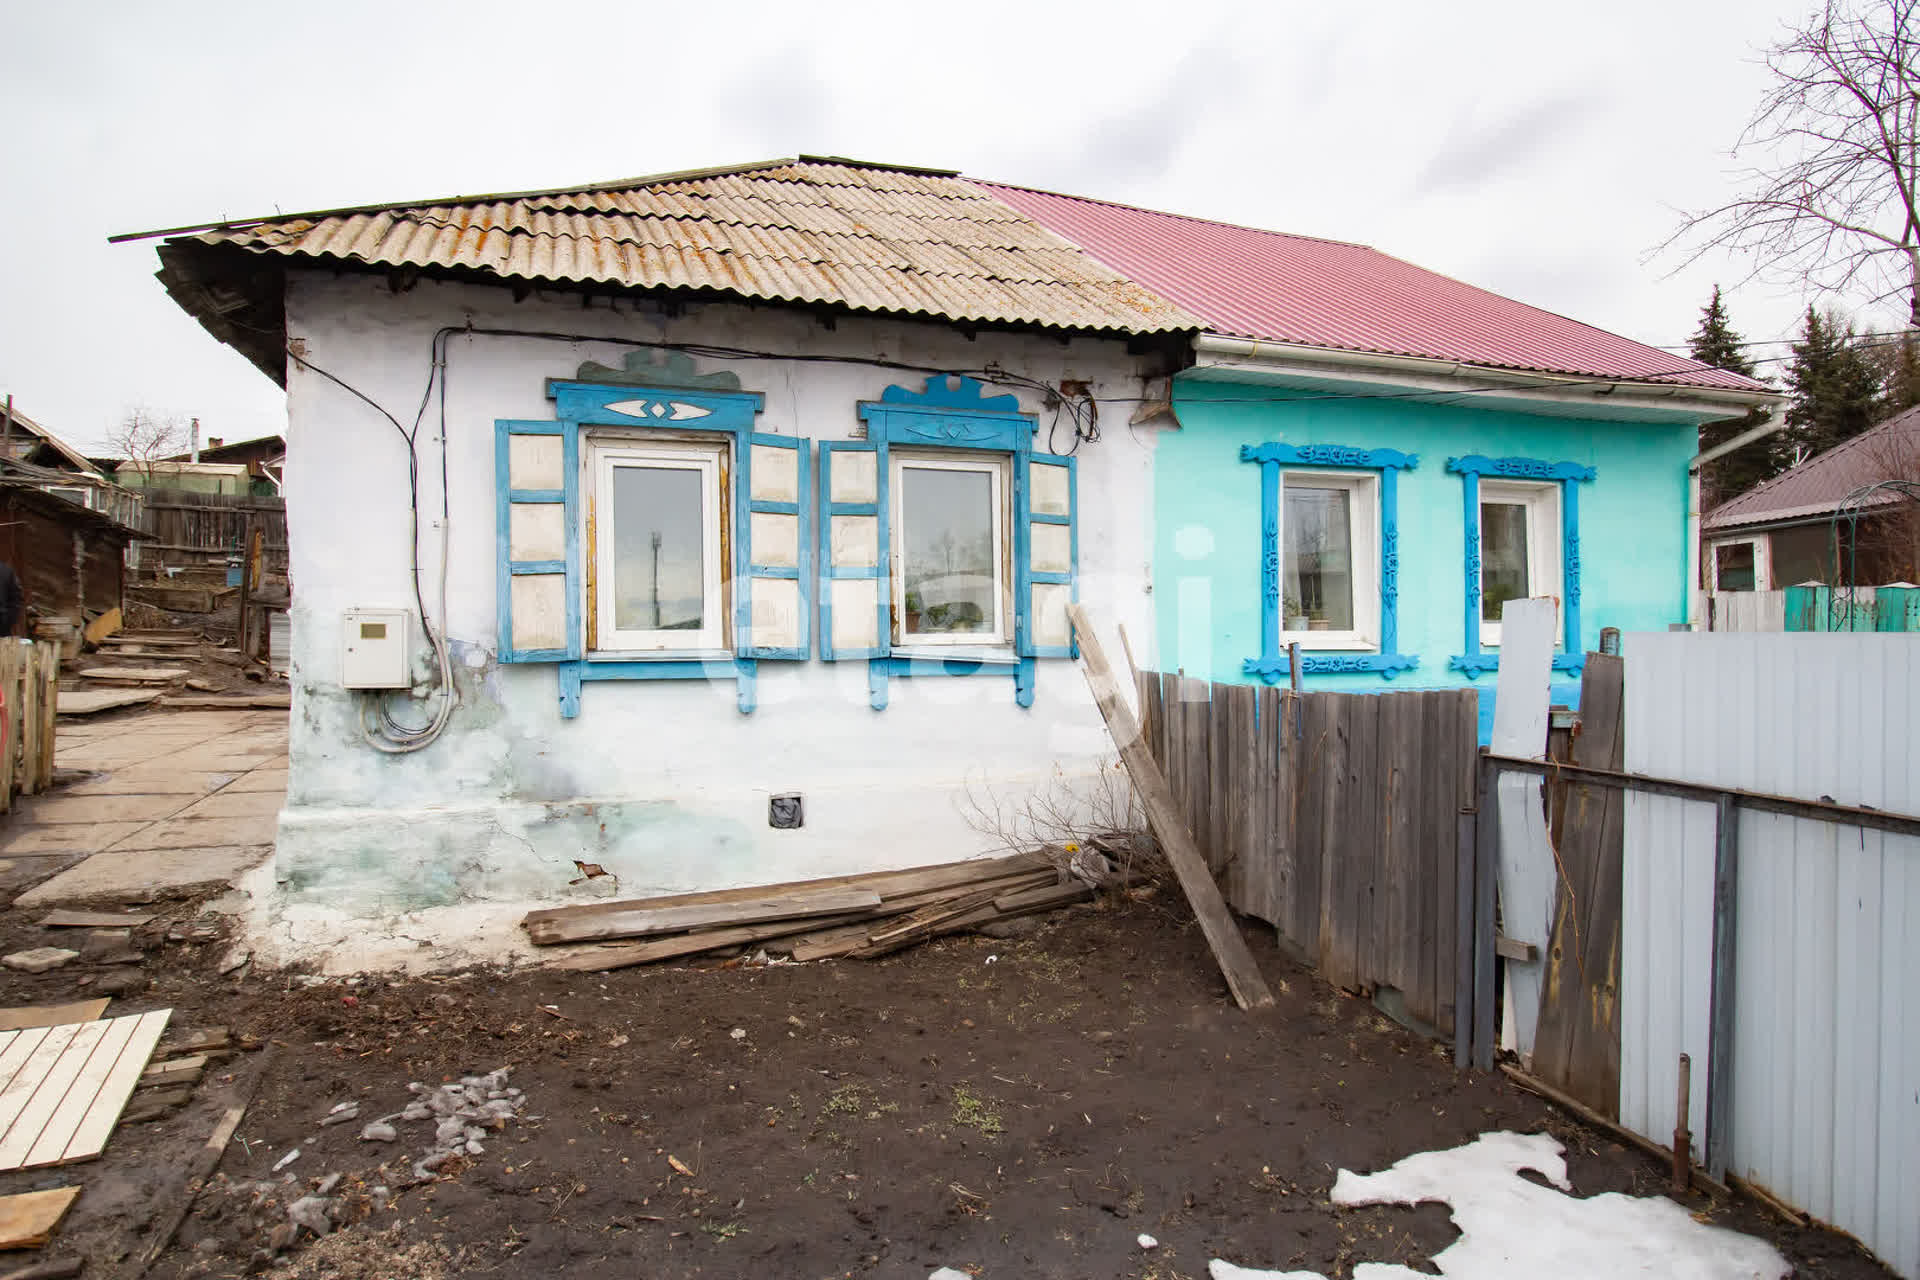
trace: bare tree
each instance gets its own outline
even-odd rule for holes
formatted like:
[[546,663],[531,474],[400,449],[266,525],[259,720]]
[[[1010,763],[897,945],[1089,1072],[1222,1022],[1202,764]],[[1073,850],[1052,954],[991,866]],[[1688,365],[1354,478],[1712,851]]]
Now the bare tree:
[[1775,81],[1734,147],[1733,156],[1750,164],[1737,175],[1744,193],[1719,207],[1690,215],[1660,249],[1686,249],[1685,266],[1715,249],[1752,258],[1751,278],[1765,275],[1852,297],[1867,306],[1907,297],[1912,324],[1920,326],[1920,165],[1915,142],[1920,135],[1920,42],[1914,27],[1916,0],[1827,0],[1823,9],[1767,52],[1765,61]]
[[163,414],[146,407],[136,407],[127,411],[117,426],[108,431],[104,438],[108,448],[129,462],[150,487],[155,463],[182,451],[188,436],[187,424],[179,415]]

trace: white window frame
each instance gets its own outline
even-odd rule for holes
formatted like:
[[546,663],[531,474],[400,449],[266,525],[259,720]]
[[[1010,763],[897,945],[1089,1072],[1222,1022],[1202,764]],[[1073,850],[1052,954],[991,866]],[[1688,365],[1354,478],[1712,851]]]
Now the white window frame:
[[[1281,596],[1280,643],[1283,648],[1296,642],[1305,650],[1379,651],[1381,646],[1381,590],[1380,571],[1381,482],[1379,472],[1308,469],[1280,470],[1278,525],[1278,585]],[[1337,489],[1348,491],[1353,588],[1353,628],[1342,630],[1288,630],[1285,603],[1286,579],[1286,492],[1290,483],[1302,488]]]
[[1751,543],[1753,549],[1754,577],[1753,592],[1760,592],[1770,590],[1770,578],[1769,537],[1763,534],[1746,537],[1725,538],[1709,543],[1707,552],[1710,580],[1709,590],[1717,592],[1727,589],[1721,587],[1719,581],[1718,552],[1721,548]]
[[[656,655],[666,651],[697,654],[729,652],[731,630],[725,584],[724,561],[727,449],[723,443],[684,441],[643,442],[591,440],[587,451],[593,516],[591,520],[594,573],[589,607],[594,610],[594,656]],[[703,548],[702,582],[704,626],[698,632],[681,629],[616,629],[612,480],[615,469],[630,466],[694,471],[701,476]]]
[[[953,649],[1010,650],[1013,644],[1010,557],[1011,513],[1009,499],[1011,487],[1011,456],[942,451],[938,453],[891,449],[889,453],[890,542],[889,553],[892,603],[891,646],[894,650],[939,649],[948,657]],[[904,501],[905,487],[903,473],[907,468],[983,473],[991,477],[992,509],[993,633],[908,634],[906,627],[905,554],[907,524],[911,514]]]
[[[1482,562],[1481,594],[1484,601],[1485,582],[1484,569],[1487,553],[1483,516],[1484,506],[1490,502],[1525,506],[1528,544],[1528,598],[1551,596],[1557,601],[1564,598],[1562,488],[1560,482],[1535,482],[1482,478],[1474,517],[1483,524],[1479,531]],[[1487,620],[1483,616],[1479,624],[1482,648],[1499,648],[1501,638],[1501,622]],[[1556,629],[1556,649],[1564,649],[1564,637]]]

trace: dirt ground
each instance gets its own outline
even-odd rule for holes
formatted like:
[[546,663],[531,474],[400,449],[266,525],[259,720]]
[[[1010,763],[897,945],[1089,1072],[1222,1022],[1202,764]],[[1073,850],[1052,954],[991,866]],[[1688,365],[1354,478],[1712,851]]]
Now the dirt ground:
[[[1443,1206],[1333,1210],[1326,1199],[1337,1169],[1378,1170],[1411,1153],[1461,1144],[1488,1130],[1550,1131],[1565,1143],[1575,1192],[1660,1193],[1664,1174],[1650,1159],[1579,1126],[1501,1077],[1456,1073],[1446,1053],[1284,958],[1265,929],[1246,930],[1279,1000],[1271,1014],[1235,1010],[1178,895],[1143,903],[1073,910],[1022,940],[954,937],[883,960],[756,968],[701,964],[584,975],[535,970],[325,983],[284,974],[214,974],[227,949],[148,930],[150,989],[115,1003],[114,1013],[172,1005],[179,1030],[225,1026],[250,1043],[203,1079],[191,1104],[152,1124],[123,1124],[99,1162],[0,1178],[0,1194],[78,1179],[87,1187],[49,1254],[86,1254],[90,1276],[118,1274],[180,1192],[187,1163],[231,1100],[259,1078],[258,1092],[218,1171],[151,1275],[334,1277],[921,1277],[944,1265],[987,1277],[1204,1277],[1209,1258],[1345,1277],[1363,1260],[1421,1268],[1456,1235]],[[431,1181],[408,1186],[435,1123],[400,1121],[397,1143],[362,1142],[360,1127],[413,1101],[409,1089],[507,1067],[525,1111]],[[1791,1227],[1754,1204],[1694,1202],[1703,1219],[1773,1239],[1804,1277],[1888,1277],[1844,1236]],[[277,1254],[266,1252],[291,1203],[332,1173],[346,1226]],[[73,968],[38,977],[7,974],[8,1004],[80,996]],[[46,941],[23,911],[0,917],[8,948]],[[320,1123],[344,1102],[360,1103],[355,1121]]]

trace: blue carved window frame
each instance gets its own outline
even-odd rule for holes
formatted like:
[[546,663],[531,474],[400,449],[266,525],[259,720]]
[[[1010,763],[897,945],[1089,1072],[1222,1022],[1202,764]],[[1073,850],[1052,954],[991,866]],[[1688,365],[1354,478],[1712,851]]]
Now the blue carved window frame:
[[1480,482],[1483,477],[1559,483],[1561,499],[1564,648],[1552,656],[1552,669],[1579,674],[1585,664],[1580,624],[1581,581],[1578,485],[1594,481],[1596,469],[1579,463],[1509,456],[1495,458],[1477,454],[1447,458],[1446,471],[1462,476],[1465,554],[1464,651],[1450,658],[1449,667],[1472,678],[1498,670],[1499,653],[1485,651],[1481,642],[1481,587]]
[[[1066,586],[1071,599],[1078,600],[1078,462],[1071,456],[1034,451],[1037,416],[1020,411],[1014,395],[987,396],[978,380],[958,375],[932,375],[919,392],[900,385],[888,386],[878,401],[862,402],[857,410],[867,432],[865,445],[822,445],[818,560],[824,577],[869,576],[877,579],[876,646],[867,652],[870,705],[877,711],[887,707],[890,678],[986,675],[1012,676],[1017,706],[1030,707],[1034,701],[1038,657],[1077,657],[1077,644],[1043,644],[1036,632],[1032,593],[1035,586]],[[1007,544],[1012,554],[1012,634],[1005,650],[945,655],[901,645],[898,653],[892,640],[891,451],[895,446],[919,451],[955,450],[1008,456],[1012,476]],[[835,569],[829,547],[833,515],[872,513],[882,521],[878,565],[870,569]],[[855,448],[874,451],[878,503],[846,505],[834,502],[824,470],[831,457]],[[1068,529],[1069,568],[1065,573],[1034,570],[1031,527],[1036,524],[1062,525]],[[1058,466],[1066,472],[1068,508],[1065,514],[1036,511],[1033,503],[1032,469],[1035,464]],[[818,594],[823,658],[833,660],[832,591],[824,580]]]
[[[553,379],[546,386],[556,414],[552,420],[496,420],[496,484],[498,505],[498,620],[502,662],[547,664],[556,668],[561,717],[571,719],[580,715],[583,685],[594,682],[652,680],[734,680],[739,712],[749,714],[756,708],[758,663],[762,659],[804,661],[811,653],[812,590],[809,443],[805,438],[760,432],[756,426],[765,398],[757,393],[665,385],[605,384]],[[732,595],[731,654],[664,651],[642,657],[598,657],[586,649],[584,508],[580,469],[585,434],[598,427],[633,428],[643,438],[646,429],[692,432],[730,440],[732,476],[722,497],[733,529],[731,558],[723,567]],[[509,586],[516,575],[564,573],[566,585],[565,648],[526,649],[513,642]],[[795,578],[799,590],[801,642],[796,648],[755,646],[752,622],[752,585],[756,578]],[[565,559],[558,562],[515,561],[508,545],[509,508],[522,503],[564,503]],[[559,436],[564,446],[563,488],[537,491],[514,489],[509,482],[507,440],[513,436]],[[799,520],[796,567],[772,567],[756,562],[750,534],[753,513],[792,514]],[[799,491],[795,503],[765,502],[752,498],[753,447],[793,450]]]
[[1281,474],[1283,470],[1335,469],[1376,471],[1379,482],[1380,554],[1380,633],[1377,653],[1301,652],[1301,675],[1377,673],[1386,680],[1418,666],[1418,655],[1398,653],[1397,599],[1398,572],[1397,473],[1416,467],[1419,456],[1388,448],[1368,449],[1336,444],[1295,445],[1277,442],[1241,446],[1239,460],[1261,465],[1262,561],[1262,606],[1261,655],[1244,661],[1243,672],[1272,684],[1291,676],[1291,657],[1281,645],[1281,583],[1280,518]]

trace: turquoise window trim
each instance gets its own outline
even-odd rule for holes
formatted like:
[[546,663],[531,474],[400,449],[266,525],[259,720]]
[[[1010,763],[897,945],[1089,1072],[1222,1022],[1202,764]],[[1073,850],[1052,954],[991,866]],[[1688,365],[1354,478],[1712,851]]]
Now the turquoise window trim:
[[1240,446],[1240,460],[1261,466],[1262,566],[1262,611],[1261,656],[1244,660],[1243,673],[1271,684],[1291,677],[1291,656],[1280,644],[1281,569],[1280,524],[1281,474],[1283,470],[1336,469],[1378,472],[1380,517],[1380,646],[1376,653],[1325,652],[1301,654],[1301,675],[1374,673],[1386,680],[1418,667],[1418,655],[1397,653],[1398,559],[1397,473],[1417,467],[1419,456],[1388,448],[1369,449],[1337,444],[1295,445],[1279,442]]
[[[555,402],[555,420],[498,420],[495,488],[498,496],[498,617],[502,662],[554,664],[562,718],[580,714],[583,685],[591,682],[681,679],[735,681],[739,710],[746,715],[756,709],[759,660],[806,660],[812,648],[813,539],[805,526],[812,512],[810,442],[804,438],[755,431],[765,397],[755,393],[549,380],[546,395]],[[583,516],[580,467],[583,430],[602,426],[703,433],[728,437],[732,443],[730,517],[733,533],[729,576],[733,600],[733,652],[719,659],[706,652],[664,651],[641,658],[588,655],[585,650]],[[510,580],[518,575],[563,573],[566,577],[566,649],[517,649],[511,642]],[[513,562],[509,553],[509,513],[513,504],[556,503],[565,505],[566,560]],[[756,580],[795,580],[799,585],[800,645],[779,648],[753,645],[752,584]],[[513,435],[558,435],[564,441],[565,489],[517,490],[509,487],[507,438]],[[753,446],[793,449],[798,501],[778,502],[751,499]],[[753,513],[792,515],[799,521],[796,566],[767,565],[754,562],[750,518]]]
[[[877,577],[876,633],[883,641],[872,649],[822,652],[834,658],[867,657],[870,705],[877,711],[888,706],[890,678],[996,675],[1013,677],[1016,705],[1030,708],[1034,698],[1038,657],[1074,657],[1075,645],[1039,645],[1033,636],[1032,589],[1035,584],[1065,585],[1078,600],[1077,462],[1070,456],[1036,453],[1031,446],[1038,418],[1020,411],[1014,395],[988,396],[979,381],[962,376],[932,375],[918,392],[896,384],[887,388],[878,401],[863,402],[857,411],[867,430],[866,444],[821,443],[821,556],[823,578]],[[896,651],[892,644],[890,513],[892,447],[919,449],[950,449],[1007,454],[1011,462],[1011,526],[1008,537],[1014,563],[1012,647],[1004,654],[947,657],[936,653]],[[877,567],[832,567],[828,555],[832,515],[875,515],[882,525]],[[877,504],[843,504],[827,502],[829,455],[853,448],[875,452]],[[1070,568],[1068,572],[1032,572],[1030,524],[1066,525],[1069,530]],[[1069,515],[1037,514],[1031,510],[1031,469],[1034,464],[1062,466],[1068,473]],[[831,635],[830,593],[823,588],[820,626],[824,647]]]
[[1585,667],[1580,618],[1581,584],[1578,485],[1594,481],[1596,469],[1578,463],[1509,456],[1493,458],[1478,454],[1447,458],[1446,471],[1462,475],[1465,558],[1464,652],[1450,658],[1449,667],[1473,679],[1498,670],[1499,653],[1484,651],[1480,642],[1481,582],[1482,567],[1478,484],[1483,476],[1559,483],[1561,493],[1563,601],[1563,649],[1552,656],[1552,670],[1577,674]]

